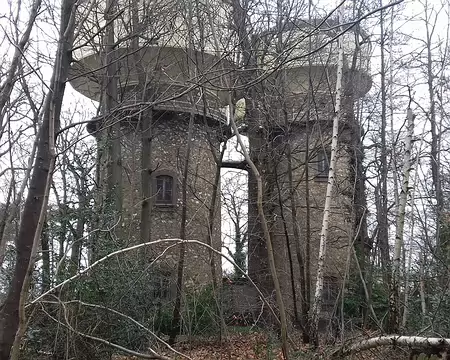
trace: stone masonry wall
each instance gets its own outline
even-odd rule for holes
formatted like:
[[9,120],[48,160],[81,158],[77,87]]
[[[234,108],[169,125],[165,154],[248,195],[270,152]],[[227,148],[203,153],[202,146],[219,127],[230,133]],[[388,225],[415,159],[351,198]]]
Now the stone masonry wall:
[[[172,206],[158,206],[152,201],[150,221],[150,240],[175,239],[180,237],[183,169],[188,140],[189,114],[177,113],[154,113],[152,129],[151,171],[152,181],[152,197],[154,193],[154,176],[159,173],[169,174],[175,178],[176,186],[176,204]],[[208,215],[212,197],[212,191],[216,170],[216,166],[212,151],[217,151],[219,144],[214,135],[213,128],[209,129],[203,122],[197,121],[194,126],[189,162],[187,188],[187,216],[186,239],[206,242],[208,234]],[[121,246],[129,246],[139,243],[140,233],[139,229],[142,197],[141,192],[141,133],[134,122],[122,126],[123,211],[122,233],[124,237]],[[211,280],[210,255],[208,250],[201,245],[187,244],[185,260],[185,284],[190,285],[209,284]],[[152,246],[146,253],[149,263],[158,256],[158,266],[172,275],[173,282],[175,282],[177,264],[179,256],[179,247],[168,242]],[[218,194],[212,239],[213,247],[220,251],[221,247],[220,228],[220,194]],[[221,258],[216,256],[216,274],[221,276]],[[211,131],[210,142],[207,132]]]
[[[335,173],[335,185],[333,189],[325,265],[325,276],[334,281],[338,289],[345,273],[348,253],[348,246],[353,227],[351,214],[352,204],[352,182],[350,178],[350,161],[349,148],[345,136],[341,136],[338,152]],[[297,300],[302,296],[300,286],[300,270],[296,254],[296,248],[293,227],[297,225],[300,232],[300,248],[303,259],[305,259],[307,223],[306,188],[305,168],[306,164],[305,151],[306,133],[300,131],[291,135],[290,141],[294,150],[292,154],[293,162],[293,174],[296,200],[297,221],[295,225],[291,215],[291,205],[287,175],[281,178],[280,183],[282,197],[283,211],[290,243],[296,288]],[[327,177],[318,177],[317,160],[314,155],[323,148],[329,152],[330,136],[322,136],[320,142],[315,143],[315,138],[311,133],[310,138],[310,144],[316,146],[309,149],[311,158],[308,165],[309,174],[310,236],[310,259],[311,291],[313,296],[317,269],[317,263],[325,197],[328,181]],[[280,215],[280,207],[275,213],[273,236],[273,245],[276,250],[275,259],[288,314],[293,315],[293,298],[290,277],[289,259],[285,233],[285,227]],[[288,169],[285,163],[281,163],[278,170],[281,174]],[[297,304],[299,309],[301,304]]]

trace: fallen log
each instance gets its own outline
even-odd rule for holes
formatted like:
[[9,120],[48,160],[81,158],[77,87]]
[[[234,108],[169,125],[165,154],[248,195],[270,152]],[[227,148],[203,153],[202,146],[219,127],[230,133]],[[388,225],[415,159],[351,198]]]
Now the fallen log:
[[333,353],[333,358],[341,358],[361,352],[383,346],[406,346],[413,349],[412,354],[417,354],[419,351],[427,353],[433,352],[431,353],[438,355],[443,359],[447,359],[447,353],[450,349],[450,338],[445,338],[425,337],[413,336],[388,335],[384,336],[375,337],[363,340],[344,346]]

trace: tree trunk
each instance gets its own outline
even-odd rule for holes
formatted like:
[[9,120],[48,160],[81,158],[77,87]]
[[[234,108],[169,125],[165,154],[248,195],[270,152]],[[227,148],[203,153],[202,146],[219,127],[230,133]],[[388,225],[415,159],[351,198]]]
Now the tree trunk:
[[[250,277],[256,282],[258,286],[266,295],[272,292],[273,286],[269,273],[266,244],[259,215],[258,216],[257,201],[258,194],[257,185],[257,180],[253,171],[249,171],[248,176],[248,272]],[[250,35],[247,29],[247,9],[241,6],[239,0],[232,0],[233,12],[233,23],[237,30],[237,34],[242,54],[242,61],[245,71],[240,75],[242,83],[251,83],[257,76],[257,62]],[[251,161],[260,169],[264,155],[262,149],[263,142],[259,126],[259,112],[254,103],[256,99],[256,91],[254,86],[246,88],[244,92],[245,106],[245,115],[248,125],[248,135]]]
[[[286,314],[279,281],[275,265],[274,252],[272,245],[272,241],[264,211],[263,196],[263,188],[262,179],[256,166],[252,161],[244,143],[242,140],[237,127],[234,121],[233,115],[233,111],[230,111],[231,115],[230,120],[233,131],[237,138],[238,143],[241,148],[242,152],[254,175],[257,183],[257,205],[258,213],[263,230],[267,251],[267,257],[270,268],[270,273],[272,278],[275,291],[276,299],[280,315],[280,321],[281,343],[283,358],[287,360],[289,356],[287,338],[287,323]],[[231,100],[230,102],[230,107],[232,108]]]
[[[381,49],[381,125],[380,133],[381,139],[380,170],[380,175],[378,187],[379,191],[377,199],[377,214],[378,230],[377,237],[381,260],[384,284],[387,286],[388,293],[392,295],[391,282],[391,271],[389,251],[388,226],[388,203],[387,184],[388,172],[387,155],[386,134],[387,118],[386,109],[387,105],[385,60],[384,17],[385,12],[381,9],[380,14],[380,19],[381,41],[380,45]],[[386,330],[389,334],[397,331],[398,323],[396,316],[394,300],[391,296],[389,299],[389,312]]]
[[39,139],[37,147],[37,155],[31,179],[28,194],[24,206],[18,234],[16,241],[16,260],[11,284],[0,311],[0,360],[9,360],[10,353],[19,325],[19,309],[24,285],[28,274],[33,265],[33,251],[36,239],[40,239],[39,226],[44,212],[50,186],[52,166],[54,161],[54,154],[51,145],[54,141],[55,134],[58,129],[62,102],[71,59],[71,51],[73,40],[74,24],[75,18],[74,14],[75,0],[63,0],[59,40],[50,88],[46,98],[43,111],[42,124],[39,131]]
[[306,120],[305,130],[306,134],[305,149],[305,204],[306,210],[305,217],[306,215],[304,236],[305,246],[304,276],[305,286],[305,292],[302,296],[303,303],[302,314],[306,321],[306,330],[303,334],[303,342],[310,344],[311,338],[309,329],[310,327],[310,321],[309,314],[311,303],[311,213],[310,190],[309,165],[310,157],[310,103],[310,96],[313,96],[311,73],[309,76],[309,82],[308,89],[309,87],[308,100],[308,112]]
[[366,350],[374,349],[374,348],[382,346],[407,346],[411,348],[420,348],[424,349],[431,348],[435,348],[437,351],[450,348],[450,339],[413,336],[386,335],[368,339],[346,346],[345,348],[334,353],[334,356],[342,357],[357,353]]
[[[432,53],[434,45],[432,42],[432,34],[429,27],[430,25],[427,20],[425,23],[427,42],[426,40],[427,60],[426,68],[427,74],[428,95],[430,107],[427,113],[427,117],[430,122],[431,130],[431,149],[430,154],[432,178],[436,201],[436,233],[437,249],[439,253],[441,251],[440,230],[442,225],[441,221],[444,204],[442,185],[441,177],[440,150],[440,134],[436,117],[436,110],[434,82],[435,76],[433,72],[434,60],[433,62]],[[428,7],[425,7],[425,19],[428,19]]]
[[[80,189],[78,197],[78,211],[76,224],[75,231],[73,231],[73,241],[71,251],[70,263],[69,268],[69,276],[72,276],[78,271],[80,263],[81,253],[83,242],[84,228],[86,219],[84,213],[86,211],[87,205],[86,192]],[[83,181],[83,179],[80,180]]]
[[142,133],[141,138],[141,185],[142,201],[141,208],[140,231],[140,241],[143,243],[148,242],[151,238],[151,189],[152,187],[151,182],[152,160],[151,162],[152,122],[153,112],[151,108],[143,114],[141,121],[141,129]]
[[[368,282],[367,269],[370,262],[370,252],[372,248],[372,241],[368,234],[367,221],[366,178],[364,163],[364,152],[362,128],[361,124],[362,112],[361,102],[356,99],[357,103],[355,111],[356,117],[351,121],[353,154],[351,158],[352,179],[354,183],[353,209],[354,211],[353,230],[355,234],[354,245],[356,253],[361,280],[358,291],[360,296],[365,299],[365,303],[361,303],[361,316],[363,327],[367,326],[368,314],[368,310],[372,309],[371,300],[370,296],[372,285]],[[361,55],[359,38],[361,34],[359,24],[354,27],[356,47],[353,53],[351,69],[350,67],[351,80],[347,86],[347,93],[353,104],[355,99],[354,93],[354,89],[358,89],[361,78],[358,68],[358,63]],[[358,18],[362,16],[361,8],[353,9],[353,15]]]
[[425,266],[425,257],[422,251],[421,251],[419,255],[419,262],[420,260],[419,267],[419,284],[420,300],[421,304],[422,320],[422,324],[426,318],[427,314],[426,292],[425,287],[425,276],[424,272]]
[[[297,260],[299,267],[300,287],[301,293],[300,300],[302,332],[303,332],[303,341],[309,344],[310,336],[308,328],[309,321],[308,317],[310,296],[305,275],[309,271],[306,267],[303,255],[303,250],[301,247],[301,237],[298,223],[296,193],[293,178],[292,159],[290,142],[287,140],[286,147],[287,168],[288,176],[288,180],[290,203],[295,249]],[[287,125],[287,115],[284,123]],[[305,166],[308,167],[308,162]]]
[[393,175],[392,177],[394,190],[394,199],[396,207],[396,212],[398,212],[399,200],[399,192],[397,164],[396,139],[394,128],[394,98],[393,94],[394,86],[394,77],[393,75],[394,65],[393,61],[394,57],[394,52],[393,48],[394,42],[394,8],[392,8],[390,14],[390,24],[389,37],[390,35],[389,44],[389,50],[388,48],[389,56],[389,108],[391,144],[391,160],[392,164],[391,167]]
[[26,47],[28,46],[30,35],[36,19],[39,13],[40,7],[43,0],[34,0],[30,12],[30,16],[26,27],[23,33],[19,42],[15,47],[14,53],[9,68],[6,73],[6,77],[4,81],[0,86],[0,125],[3,121],[2,115],[4,114],[4,108],[9,100],[15,84],[18,78],[17,73],[18,69],[25,52]]
[[121,214],[122,206],[122,175],[121,152],[121,123],[117,111],[118,102],[117,61],[117,56],[115,46],[115,21],[117,6],[117,0],[106,0],[104,17],[108,24],[105,29],[104,48],[105,53],[106,75],[106,85],[104,101],[105,126],[107,127],[108,160],[107,199],[108,210],[112,216],[112,223],[116,223]]
[[[6,220],[6,224],[11,224],[18,214],[23,197],[24,193],[27,189],[28,181],[32,172],[34,159],[37,149],[37,145],[38,139],[34,141],[28,164],[27,169],[20,188],[16,195],[15,199],[10,207]],[[4,236],[4,228],[0,233],[0,266],[2,265],[5,257],[5,253],[8,240],[8,238]],[[13,174],[11,188],[14,187],[15,179]],[[37,121],[37,116],[35,116],[35,120]]]
[[411,168],[411,162],[412,140],[414,129],[414,116],[411,109],[407,108],[407,132],[405,140],[405,147],[403,169],[403,178],[401,192],[399,198],[398,210],[396,226],[396,236],[393,261],[392,288],[392,296],[394,300],[395,308],[391,310],[396,312],[395,318],[400,319],[400,276],[401,260],[404,238],[404,228],[407,200],[409,189],[409,180]]
[[[218,202],[220,189],[221,167],[222,160],[227,146],[224,145],[218,157],[215,152],[215,149],[211,143],[211,150],[215,159],[216,165],[216,170],[214,182],[212,185],[212,192],[208,215],[208,233],[206,242],[211,248],[209,251],[209,258],[213,289],[213,293],[215,297],[217,309],[217,314],[220,324],[220,340],[222,340],[222,335],[226,330],[226,324],[222,313],[222,309],[219,297],[219,289],[217,269],[215,255],[212,249],[214,246],[213,239],[214,229],[217,212],[221,209],[217,206]],[[240,248],[240,243],[236,242],[236,255],[239,247],[242,254],[242,248]],[[240,228],[235,230],[240,232]],[[207,126],[206,120],[204,125]],[[242,264],[237,262],[239,266]],[[245,258],[244,263],[245,265]]]
[[[281,71],[276,83],[277,90],[280,94],[281,109],[283,114],[283,119],[286,142],[285,147],[285,153],[287,164],[288,187],[290,204],[291,221],[291,225],[296,256],[299,267],[300,289],[300,302],[301,316],[299,320],[298,315],[296,294],[290,243],[288,233],[285,229],[286,245],[288,252],[292,291],[293,295],[295,321],[300,324],[303,335],[303,339],[305,343],[309,342],[309,335],[307,329],[308,322],[309,300],[305,276],[306,272],[303,251],[301,244],[302,240],[300,235],[299,222],[297,214],[297,197],[293,177],[291,137],[290,139],[290,126],[288,116],[288,110],[286,104],[287,99],[286,90],[286,75],[285,71]],[[281,58],[284,50],[283,35],[283,29],[285,26],[282,1],[277,1],[277,9],[278,13],[277,26],[277,52]],[[280,198],[280,211],[282,215],[283,224],[286,224],[281,199],[282,194],[279,190],[278,195]]]
[[[189,120],[189,125],[187,137],[187,144],[183,167],[183,172],[181,192],[182,198],[181,220],[180,229],[180,240],[186,240],[187,212],[187,191],[190,155],[194,128],[194,120],[195,116],[192,111]],[[171,328],[169,340],[169,344],[172,345],[175,343],[176,337],[180,332],[181,314],[181,303],[183,291],[183,281],[184,271],[185,253],[186,251],[184,242],[180,246],[178,263],[177,274],[177,289],[174,308],[173,311]]]
[[[7,224],[11,224],[13,219],[10,214],[11,204],[11,199],[15,182],[12,180],[9,186],[8,193],[5,203],[4,201],[4,206],[0,210],[0,214],[1,218],[0,223],[0,267],[2,264],[4,258],[6,254],[6,247],[8,238],[5,235],[5,231],[7,227]],[[12,204],[13,210],[15,204]]]
[[[141,206],[140,231],[140,239],[141,243],[145,243],[151,240],[151,208],[152,184],[151,180],[152,166],[152,136],[153,114],[153,109],[150,107],[139,113],[139,120],[141,135],[141,195],[142,199]],[[141,93],[141,101],[153,101],[153,92],[147,88],[147,80],[144,75],[145,71],[141,63],[140,55],[138,51],[140,46],[138,34],[139,24],[139,0],[132,0],[132,27],[134,36],[131,43],[131,50],[133,54],[133,65],[137,74],[142,74],[138,79],[137,91]],[[147,260],[145,255],[149,252],[143,247],[144,263]]]
[[48,225],[46,221],[43,226],[41,237],[42,262],[42,294],[50,289],[51,281],[50,253],[49,244]]
[[[343,40],[341,35],[338,40],[338,58],[336,84],[336,96],[332,135],[331,152],[328,179],[323,216],[322,226],[320,236],[318,260],[316,280],[314,297],[311,310],[311,326],[310,330],[311,338],[316,348],[318,345],[318,336],[319,324],[322,300],[323,284],[326,253],[329,225],[329,220],[332,196],[335,179],[335,172],[338,141],[339,121],[342,115],[341,106],[342,77],[343,69],[344,57]],[[341,23],[343,18],[342,13],[342,6],[339,10],[339,23]]]
[[[304,334],[306,332],[304,326],[305,322],[299,318],[298,305],[295,276],[293,263],[293,259],[291,247],[291,243],[289,234],[288,225],[285,214],[283,201],[282,200],[282,193],[281,189],[279,185],[279,181],[277,181],[278,198],[280,211],[280,216],[282,220],[285,239],[286,241],[286,246],[288,255],[289,267],[290,282],[292,295],[294,318],[295,323],[300,325]],[[303,303],[304,293],[301,293],[300,300],[301,307]],[[278,179],[277,174],[274,178]]]

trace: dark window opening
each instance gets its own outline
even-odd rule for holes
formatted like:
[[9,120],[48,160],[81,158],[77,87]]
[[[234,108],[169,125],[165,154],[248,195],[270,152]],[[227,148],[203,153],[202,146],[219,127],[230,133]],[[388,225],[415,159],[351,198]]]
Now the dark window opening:
[[329,153],[323,150],[318,151],[317,160],[317,177],[323,178],[327,178],[329,173],[329,168],[330,170],[329,163],[330,157]]
[[174,205],[174,177],[167,175],[160,175],[156,177],[156,196],[155,203],[158,205]]

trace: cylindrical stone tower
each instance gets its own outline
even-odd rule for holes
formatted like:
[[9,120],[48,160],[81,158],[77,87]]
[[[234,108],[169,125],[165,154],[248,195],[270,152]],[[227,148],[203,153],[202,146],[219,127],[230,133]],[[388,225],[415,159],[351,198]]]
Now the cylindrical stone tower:
[[[298,313],[302,312],[300,299],[305,296],[301,283],[305,280],[312,296],[315,282],[320,235],[328,176],[328,168],[334,112],[338,49],[335,37],[342,30],[331,21],[313,21],[301,21],[282,27],[286,35],[282,45],[285,50],[273,48],[273,56],[267,55],[260,62],[263,67],[271,68],[276,67],[280,51],[290,52],[289,58],[283,60],[287,63],[266,80],[265,105],[260,111],[261,122],[266,128],[265,142],[271,142],[271,153],[265,160],[270,163],[266,174],[267,192],[271,198],[272,207],[267,214],[270,226],[277,270],[289,315],[294,321],[294,295],[296,300]],[[359,127],[354,118],[355,100],[365,95],[370,88],[369,64],[370,46],[362,42],[363,36],[351,30],[344,34],[344,59],[343,94],[338,153],[330,221],[326,263],[323,308],[328,312],[330,304],[334,305],[346,267],[348,247],[355,225],[354,201],[356,148],[360,138]],[[272,289],[265,242],[249,233],[249,274],[270,293]],[[251,217],[256,217],[257,213],[250,183],[249,196],[249,229],[257,228],[257,223]]]
[[[92,8],[82,10],[80,16],[87,25],[79,40],[80,47],[75,54],[76,59],[71,70],[71,84],[78,92],[102,104],[103,113],[88,125],[89,132],[95,136],[100,148],[109,126],[120,123],[120,149],[121,187],[123,199],[121,229],[117,248],[139,243],[144,201],[149,208],[148,224],[149,240],[183,237],[211,243],[216,250],[221,250],[220,225],[220,197],[217,193],[214,205],[213,197],[217,183],[215,154],[219,151],[222,135],[227,122],[223,109],[228,103],[232,64],[221,55],[225,49],[218,48],[226,31],[222,18],[228,8],[219,2],[194,3],[186,0],[149,2],[120,0],[115,6],[113,28],[115,44],[109,43],[101,26],[109,26],[101,6],[94,15]],[[197,245],[186,245],[185,279],[194,284],[211,281],[210,258],[207,248]],[[177,248],[166,249],[171,243],[151,247],[149,261],[164,252],[165,270],[175,275],[178,256]],[[107,110],[104,105],[105,91],[112,84],[113,91],[117,90],[117,95]],[[99,166],[100,182],[108,176],[107,166]],[[183,204],[186,204],[185,231],[181,230]],[[217,269],[216,274],[220,276],[221,258],[216,258]],[[143,165],[142,158],[148,156],[148,165]],[[108,74],[111,58],[114,71]],[[185,193],[183,195],[183,183],[186,176]],[[214,40],[209,35],[213,30],[215,35]],[[148,185],[142,180],[148,175]]]

